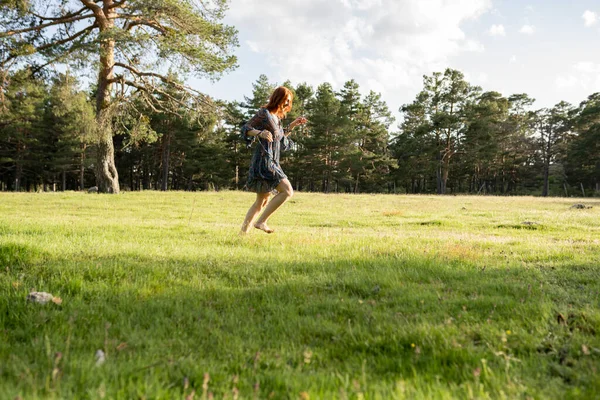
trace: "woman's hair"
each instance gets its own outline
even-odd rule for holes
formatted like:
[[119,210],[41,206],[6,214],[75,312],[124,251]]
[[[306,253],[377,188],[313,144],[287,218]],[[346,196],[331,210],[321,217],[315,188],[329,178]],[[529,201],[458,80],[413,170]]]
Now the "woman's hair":
[[[292,109],[293,94],[291,90],[285,87],[281,86],[275,89],[271,95],[268,102],[264,107],[273,113],[277,114],[280,118],[284,118],[288,112]],[[289,102],[286,101],[289,99]]]

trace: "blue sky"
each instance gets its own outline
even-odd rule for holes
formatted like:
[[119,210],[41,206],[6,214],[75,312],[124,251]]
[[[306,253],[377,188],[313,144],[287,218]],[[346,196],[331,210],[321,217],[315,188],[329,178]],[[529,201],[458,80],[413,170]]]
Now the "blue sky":
[[278,84],[289,78],[293,83],[307,82],[315,86],[327,80],[338,90],[347,79],[356,79],[364,93],[373,90],[381,93],[391,109],[396,112],[402,104],[411,102],[422,86],[422,76],[449,67],[461,70],[470,82],[506,95],[525,92],[536,99],[535,107],[548,107],[562,100],[576,104],[600,89],[600,2],[588,0],[515,1],[511,0],[281,0],[274,2],[259,0],[231,0],[226,22],[239,30],[240,47],[236,51],[240,67],[216,83],[192,79],[193,86],[216,98],[238,100],[251,93],[252,84],[262,72]]

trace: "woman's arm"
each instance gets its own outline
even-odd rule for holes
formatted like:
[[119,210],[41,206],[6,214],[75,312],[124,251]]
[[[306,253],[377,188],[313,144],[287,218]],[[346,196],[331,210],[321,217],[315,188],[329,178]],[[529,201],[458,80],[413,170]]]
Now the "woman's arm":
[[264,139],[269,140],[267,141],[272,142],[272,135],[270,131],[266,130],[259,130],[253,129],[251,130],[246,132],[247,137],[248,136],[255,137],[257,136]]
[[284,129],[284,134],[286,137],[290,135],[296,126],[305,124],[307,121],[308,120],[304,117],[299,117],[291,123],[289,124],[288,128]]
[[247,146],[250,147],[254,141],[257,136],[272,142],[272,136],[270,132],[264,129],[268,120],[265,109],[260,109],[255,116],[248,121],[241,129],[241,133],[243,138],[246,142]]

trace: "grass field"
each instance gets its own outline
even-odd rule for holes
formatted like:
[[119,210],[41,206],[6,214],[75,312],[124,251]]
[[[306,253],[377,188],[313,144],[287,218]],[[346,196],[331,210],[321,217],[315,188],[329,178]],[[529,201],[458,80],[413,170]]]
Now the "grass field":
[[[0,399],[64,398],[69,399],[222,399],[444,399],[455,398],[530,399],[600,398],[600,200],[574,199],[297,194],[270,222],[278,231],[271,236],[258,231],[241,238],[236,232],[254,195],[240,192],[198,193],[166,193],[146,192],[117,195],[57,194],[0,194]],[[62,299],[62,304],[35,305],[25,300],[31,289],[49,292]],[[105,352],[105,363],[96,366],[96,351]],[[594,207],[582,210],[569,208],[578,201]]]

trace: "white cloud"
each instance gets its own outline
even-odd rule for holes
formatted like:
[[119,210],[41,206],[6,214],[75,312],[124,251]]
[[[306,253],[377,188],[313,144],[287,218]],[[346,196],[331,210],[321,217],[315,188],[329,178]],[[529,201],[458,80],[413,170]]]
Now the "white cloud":
[[525,7],[525,11],[529,13],[533,13],[534,11],[534,7],[531,5],[529,5]]
[[572,75],[568,75],[564,76],[558,76],[556,79],[556,84],[559,89],[570,89],[576,87],[578,84],[578,78]]
[[504,26],[500,24],[501,25],[495,25],[497,24],[493,25],[492,25],[489,30],[489,34],[493,36],[505,36],[506,34]]
[[312,85],[329,82],[335,87],[340,87],[348,79],[356,79],[363,90],[375,90],[383,93],[391,103],[408,90],[415,90],[422,86],[422,74],[429,74],[435,70],[443,70],[451,57],[466,52],[480,52],[484,50],[483,45],[473,38],[468,37],[460,26],[467,20],[475,19],[491,9],[492,0],[422,0],[418,1],[410,0],[280,0],[265,6],[264,0],[231,0],[228,17],[252,51],[258,51],[279,76],[270,76],[271,80],[281,81],[288,79],[295,83],[306,82]]
[[461,46],[461,50],[463,50],[469,52],[483,52],[485,49],[484,45],[478,41],[469,39],[465,41],[463,46]]
[[517,62],[517,58],[516,55],[512,55],[509,61],[509,63],[513,64]]
[[600,64],[596,64],[592,62],[587,61],[585,62],[579,62],[574,65],[573,68],[575,70],[582,73],[589,73],[593,74],[596,73],[600,74]]
[[260,52],[260,48],[258,44],[257,43],[253,41],[247,40],[246,43],[251,50],[251,51],[256,53]]
[[568,73],[556,77],[556,85],[558,89],[582,89],[588,92],[595,92],[600,91],[600,63],[586,61],[584,62],[579,62],[573,65]]
[[598,14],[595,12],[588,10],[587,10],[583,13],[582,17],[584,20],[584,24],[586,27],[590,27],[594,25],[598,20]]
[[477,76],[477,82],[481,84],[484,84],[488,82],[489,78],[488,74],[487,74],[484,72],[480,72]]
[[532,34],[536,31],[535,30],[534,26],[530,25],[525,25],[520,29],[520,33],[527,34],[531,35]]

